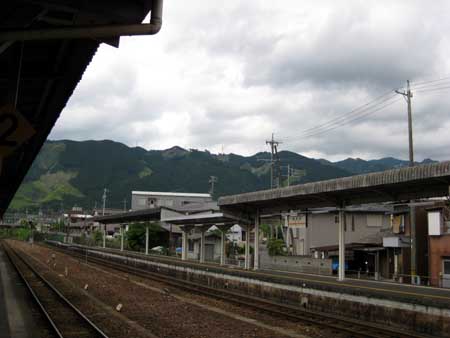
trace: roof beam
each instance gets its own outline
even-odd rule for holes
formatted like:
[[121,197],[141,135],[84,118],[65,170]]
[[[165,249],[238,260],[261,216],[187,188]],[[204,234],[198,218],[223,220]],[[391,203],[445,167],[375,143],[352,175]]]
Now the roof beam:
[[121,36],[148,35],[156,34],[161,30],[162,22],[163,0],[152,0],[152,6],[150,20],[149,24],[121,24],[99,25],[76,26],[70,27],[62,27],[43,29],[28,29],[4,31],[0,31],[0,41],[21,41],[40,40],[63,39],[92,39],[111,38]]

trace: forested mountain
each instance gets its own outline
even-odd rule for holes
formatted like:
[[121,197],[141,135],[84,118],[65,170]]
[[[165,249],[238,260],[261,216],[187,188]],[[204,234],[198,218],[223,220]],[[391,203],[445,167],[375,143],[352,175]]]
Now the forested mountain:
[[[371,160],[367,161],[359,158],[348,158],[342,161],[331,163],[334,165],[353,174],[360,174],[381,171],[388,170],[388,169],[405,167],[409,165],[409,161],[401,160],[395,158],[389,157],[376,160]],[[415,164],[423,164],[436,162],[430,159],[426,159],[421,162],[415,162]]]
[[[246,157],[234,154],[219,155],[193,149],[187,150],[176,146],[166,150],[148,150],[138,147],[129,147],[121,143],[110,141],[47,141],[35,161],[9,208],[17,210],[44,208],[57,210],[75,205],[93,209],[96,203],[100,207],[104,187],[108,189],[107,208],[123,208],[125,199],[129,208],[132,190],[184,192],[208,192],[209,188],[208,180],[210,176],[218,177],[214,197],[270,188],[270,165],[268,161],[270,154],[265,152]],[[380,166],[373,165],[371,161],[356,160],[350,159],[336,163],[308,158],[289,151],[279,152],[283,176],[283,185],[287,183],[286,175],[288,164],[295,174],[291,179],[291,184],[296,184],[352,175],[361,172],[384,170],[398,165],[395,159],[389,164],[386,159],[380,160]]]

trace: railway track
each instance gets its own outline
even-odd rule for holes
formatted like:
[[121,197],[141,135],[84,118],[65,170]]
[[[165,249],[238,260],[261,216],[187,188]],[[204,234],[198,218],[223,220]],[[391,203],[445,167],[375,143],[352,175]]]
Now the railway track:
[[[229,290],[210,287],[164,275],[139,268],[138,265],[144,265],[145,261],[137,259],[130,259],[124,260],[124,263],[118,263],[107,259],[89,256],[83,253],[51,246],[52,250],[57,250],[86,261],[151,280],[179,289],[193,293],[199,294],[243,306],[278,317],[295,321],[302,322],[321,327],[325,327],[337,333],[346,333],[347,337],[364,338],[428,338],[437,337],[420,333],[403,331],[398,329],[327,313],[321,313],[294,306],[239,293]],[[134,266],[129,265],[134,263]]]
[[66,298],[46,279],[24,258],[7,245],[3,243],[3,248],[12,264],[27,287],[34,300],[47,320],[55,335],[60,338],[109,338],[100,328],[98,328],[94,323]]

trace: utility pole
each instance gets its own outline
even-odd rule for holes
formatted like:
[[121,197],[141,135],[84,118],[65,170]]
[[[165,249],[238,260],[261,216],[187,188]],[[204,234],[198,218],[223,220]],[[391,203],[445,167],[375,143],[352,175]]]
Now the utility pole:
[[410,166],[414,166],[414,160],[413,143],[413,139],[412,118],[412,114],[411,99],[413,95],[410,89],[410,82],[411,81],[407,80],[407,91],[405,92],[401,92],[397,90],[395,90],[396,93],[402,95],[405,99],[407,103],[408,121],[408,125],[409,147],[409,164]]
[[289,164],[288,163],[287,170],[288,170],[287,175],[287,185],[289,188],[290,184],[291,170],[291,169]]
[[[410,219],[411,253],[411,268],[410,266],[412,280],[410,281],[415,285],[415,281],[417,272],[416,256],[417,258],[416,237],[416,217],[415,210],[414,201],[410,201]],[[396,93],[402,95],[405,99],[407,103],[408,123],[409,154],[409,165],[410,167],[414,166],[413,136],[412,123],[412,110],[411,99],[413,95],[410,89],[410,82],[411,81],[407,80],[407,88],[406,92],[402,92],[395,90]]]
[[287,168],[287,174],[282,176],[286,176],[287,178],[287,186],[289,187],[291,183],[291,178],[298,178],[302,177],[306,175],[306,171],[301,169],[296,169],[291,167],[289,163],[287,166],[282,166],[282,168]]
[[109,190],[105,188],[104,187],[103,197],[102,195],[103,204],[102,215],[105,215],[105,211],[106,203],[107,193]]
[[215,183],[219,182],[218,181],[218,178],[215,176],[210,176],[209,182],[210,186],[210,190],[209,193],[212,197],[214,193]]
[[[280,187],[281,181],[281,173],[280,160],[278,156],[278,146],[281,142],[275,140],[274,137],[274,133],[272,133],[272,137],[271,140],[266,140],[266,145],[270,145],[271,149],[271,155],[270,159],[271,165],[271,190],[275,187]],[[275,185],[275,177],[277,182]]]

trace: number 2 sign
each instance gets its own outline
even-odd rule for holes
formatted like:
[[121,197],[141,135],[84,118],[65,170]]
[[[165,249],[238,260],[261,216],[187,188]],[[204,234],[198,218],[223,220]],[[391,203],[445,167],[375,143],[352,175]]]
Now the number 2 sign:
[[0,158],[4,158],[13,153],[18,147],[35,134],[35,130],[25,118],[11,105],[6,105],[0,108]]

